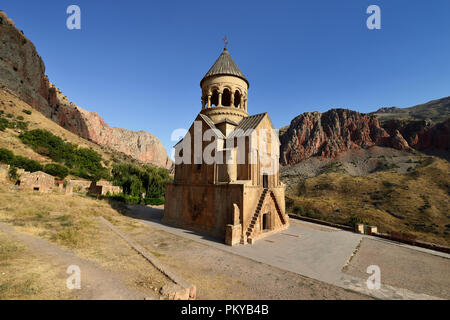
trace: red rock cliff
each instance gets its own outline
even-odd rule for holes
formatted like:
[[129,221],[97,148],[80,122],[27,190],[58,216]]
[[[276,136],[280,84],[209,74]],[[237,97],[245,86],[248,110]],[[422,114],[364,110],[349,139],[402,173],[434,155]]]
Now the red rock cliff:
[[345,109],[332,109],[324,113],[314,112],[303,113],[292,120],[289,126],[280,131],[280,162],[284,165],[291,165],[313,156],[328,157],[335,157],[340,153],[352,149],[368,148],[374,146],[390,147],[401,150],[412,148],[420,150],[441,149],[449,150],[450,146],[450,120],[434,125],[428,121],[404,121],[394,120],[381,125],[377,117],[373,115],[365,114]]

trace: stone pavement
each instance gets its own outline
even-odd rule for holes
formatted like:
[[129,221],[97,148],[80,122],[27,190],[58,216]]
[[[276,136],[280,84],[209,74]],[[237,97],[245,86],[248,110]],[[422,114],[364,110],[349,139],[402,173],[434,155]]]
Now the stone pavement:
[[[420,293],[415,293],[408,290],[382,284],[380,289],[368,290],[366,283],[369,273],[366,279],[362,279],[343,273],[342,269],[348,262],[350,258],[356,251],[361,240],[366,236],[329,227],[291,219],[291,225],[288,229],[257,241],[252,245],[240,245],[232,247],[225,245],[221,241],[192,231],[166,225],[160,222],[164,209],[139,206],[128,206],[132,211],[132,217],[139,219],[149,226],[229,252],[269,265],[341,287],[365,294],[380,299],[439,299],[439,298]],[[421,252],[435,253],[430,250],[419,248]],[[449,258],[448,254],[439,253],[439,255]]]

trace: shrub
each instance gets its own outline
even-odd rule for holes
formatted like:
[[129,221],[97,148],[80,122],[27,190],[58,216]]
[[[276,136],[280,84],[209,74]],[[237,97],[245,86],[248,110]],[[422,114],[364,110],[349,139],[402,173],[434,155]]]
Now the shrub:
[[12,180],[16,180],[18,179],[17,168],[12,166],[12,168],[11,166],[8,172],[9,178]]
[[28,122],[18,121],[15,123],[16,127],[17,128],[23,131],[26,131],[28,128]]
[[22,168],[26,171],[33,172],[38,171],[42,171],[43,169],[42,165],[38,162],[34,160],[28,159],[24,157],[20,156],[15,156],[12,165],[16,166],[14,167]]
[[14,114],[9,113],[6,115],[6,117],[11,118],[15,117],[12,115]]
[[143,204],[148,205],[148,204],[153,205],[161,205],[165,203],[165,198],[163,197],[159,197],[157,198],[144,198],[143,200]]
[[126,196],[122,194],[123,195],[107,195],[106,198],[109,198],[117,201],[126,203],[127,204],[139,204],[141,199],[137,196]]
[[307,217],[315,219],[317,218],[317,216],[315,212],[313,210],[309,209],[309,211],[308,209],[304,215]]
[[28,115],[31,115],[32,113],[32,111],[25,109],[23,109],[22,112]]
[[353,227],[357,224],[361,224],[359,223],[366,224],[370,224],[367,222],[363,221],[360,217],[353,213],[350,213],[350,217],[348,222],[347,224]]
[[55,162],[63,163],[67,167],[69,168],[71,173],[79,177],[97,181],[101,179],[110,179],[109,170],[101,165],[101,156],[96,152],[89,148],[80,148],[76,145],[71,143],[65,142],[59,137],[46,130],[38,129],[25,132],[19,135],[19,137],[23,143],[32,147],[36,152],[49,157]]
[[63,179],[67,176],[69,172],[68,168],[64,166],[59,164],[51,163],[52,164],[47,164],[45,165],[43,170],[44,172],[56,177]]
[[122,187],[125,195],[139,196],[143,193],[145,193],[147,198],[158,198],[164,196],[165,188],[165,184],[169,179],[170,177],[168,173],[165,169],[156,167],[154,166],[146,165],[142,167],[128,163],[122,163],[113,165],[112,173],[114,184]]
[[12,164],[14,159],[14,155],[12,151],[8,150],[9,149],[0,148],[0,162],[8,164]]
[[293,208],[293,213],[297,215],[303,215],[304,211],[304,208],[303,207],[299,205],[295,205]]
[[24,120],[24,117],[20,115],[15,118],[18,120]]
[[8,120],[4,118],[0,118],[0,131],[4,131],[5,129],[9,127],[9,122]]

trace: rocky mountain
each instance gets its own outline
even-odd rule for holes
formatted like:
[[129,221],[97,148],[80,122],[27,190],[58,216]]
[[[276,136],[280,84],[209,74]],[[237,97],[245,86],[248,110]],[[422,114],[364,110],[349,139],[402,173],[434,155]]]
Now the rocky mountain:
[[407,143],[397,136],[392,137],[381,127],[377,118],[373,116],[345,109],[332,109],[324,113],[314,112],[303,113],[292,120],[290,126],[281,134],[280,139],[281,144],[280,151],[280,162],[284,165],[291,165],[313,156],[318,156],[327,158],[332,157],[336,157],[339,153],[353,149],[364,148],[368,148],[372,146],[381,144],[385,145],[390,144],[394,144],[400,148],[407,148]]
[[[448,152],[450,148],[450,118],[443,122],[435,124],[430,120],[391,120],[381,123],[377,115],[371,114],[365,114],[345,109],[332,109],[324,113],[314,112],[303,113],[292,120],[289,126],[280,130],[280,161],[282,165],[292,165],[314,156],[326,158],[333,158],[343,152],[358,149],[367,149],[374,146],[388,147],[400,150],[407,150],[411,148],[423,151],[440,150]],[[446,98],[449,104],[440,107],[447,108],[450,104],[450,99]]]
[[280,129],[280,161],[283,165],[280,170],[280,178],[286,186],[286,211],[298,215],[351,226],[357,222],[377,226],[379,231],[388,233],[399,232],[421,240],[448,246],[450,242],[449,196],[450,192],[450,162],[442,158],[450,159],[450,114],[448,110],[450,99],[444,98],[416,107],[404,109],[394,108],[379,109],[376,114],[366,114],[344,109],[333,109],[324,113],[314,112],[303,113],[292,120],[289,126]]
[[45,65],[32,42],[20,31],[15,27],[14,23],[4,12],[0,11],[0,87],[6,89],[56,123],[83,138],[126,154],[138,160],[167,168],[171,167],[172,163],[160,140],[150,133],[143,131],[136,132],[129,130],[109,126],[97,113],[85,110],[67,99],[60,90],[53,85],[45,74]]

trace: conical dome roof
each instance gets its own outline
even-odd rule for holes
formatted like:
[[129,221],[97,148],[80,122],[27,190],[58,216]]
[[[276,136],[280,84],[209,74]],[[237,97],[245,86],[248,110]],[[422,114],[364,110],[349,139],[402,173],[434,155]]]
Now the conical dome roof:
[[242,79],[249,85],[249,83],[234,61],[226,48],[225,47],[222,53],[200,82],[201,87],[203,82],[206,78],[213,76],[222,75],[229,75],[238,77]]

